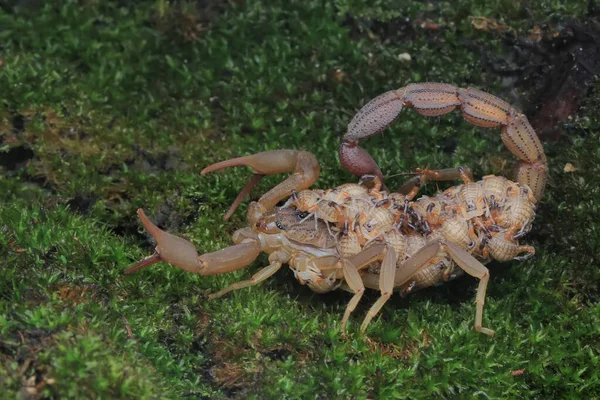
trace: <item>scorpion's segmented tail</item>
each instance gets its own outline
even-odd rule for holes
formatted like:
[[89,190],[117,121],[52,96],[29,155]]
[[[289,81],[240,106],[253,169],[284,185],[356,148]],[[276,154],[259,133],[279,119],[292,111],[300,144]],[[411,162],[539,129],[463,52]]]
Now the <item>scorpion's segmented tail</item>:
[[380,132],[393,123],[404,107],[413,108],[421,115],[431,117],[444,115],[458,107],[466,121],[474,125],[486,128],[501,127],[501,137],[506,147],[520,160],[515,172],[517,182],[530,186],[537,201],[543,196],[547,177],[547,161],[540,140],[525,116],[519,113],[510,105],[497,97],[474,88],[462,89],[449,84],[433,83],[418,83],[387,92],[373,99],[362,108],[351,121],[339,149],[340,161],[349,172],[359,176],[373,174],[383,179],[381,171],[370,155],[359,146],[359,140]]

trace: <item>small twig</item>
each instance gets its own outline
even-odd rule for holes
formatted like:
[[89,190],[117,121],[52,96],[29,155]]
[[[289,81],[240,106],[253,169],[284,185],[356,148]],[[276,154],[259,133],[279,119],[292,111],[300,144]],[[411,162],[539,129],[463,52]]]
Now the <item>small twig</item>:
[[25,340],[24,336],[20,330],[17,331],[20,336],[22,344],[25,345]]
[[132,339],[134,338],[131,327],[129,322],[125,316],[122,316],[122,319],[125,325],[126,330],[129,338]]

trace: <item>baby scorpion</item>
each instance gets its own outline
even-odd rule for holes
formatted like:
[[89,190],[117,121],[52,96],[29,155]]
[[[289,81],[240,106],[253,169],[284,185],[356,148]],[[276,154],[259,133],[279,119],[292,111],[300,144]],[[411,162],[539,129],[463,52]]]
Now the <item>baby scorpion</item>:
[[[547,173],[546,159],[540,142],[526,117],[498,98],[474,88],[464,89],[441,83],[418,83],[382,94],[365,105],[350,123],[339,150],[340,161],[348,171],[361,177],[359,184],[346,184],[330,190],[308,189],[318,179],[320,168],[317,160],[310,152],[291,150],[270,151],[220,162],[205,168],[200,175],[233,166],[250,166],[254,174],[234,201],[225,217],[229,218],[244,198],[264,175],[291,172],[290,176],[249,205],[247,217],[250,226],[238,230],[232,235],[235,245],[216,252],[200,255],[189,241],[158,229],[139,208],[138,214],[144,226],[157,241],[156,252],[125,270],[127,275],[162,260],[191,273],[211,275],[235,271],[252,263],[261,252],[269,253],[269,264],[247,280],[235,283],[210,296],[212,300],[230,291],[255,285],[269,278],[285,264],[289,265],[298,281],[321,293],[341,288],[353,293],[341,322],[342,332],[367,287],[378,290],[381,295],[369,310],[361,326],[363,332],[397,288],[402,294],[450,280],[465,272],[479,279],[476,301],[475,330],[494,336],[494,331],[481,325],[489,272],[484,264],[492,260],[505,261],[530,257],[536,252],[533,247],[519,245],[518,240],[528,232],[535,215],[535,204],[543,195]],[[369,154],[359,146],[359,140],[383,130],[393,122],[404,107],[413,108],[420,114],[428,117],[441,116],[458,107],[466,120],[477,127],[501,127],[501,137],[507,148],[521,160],[517,167],[514,182],[502,177],[486,176],[480,181],[473,181],[467,167],[433,171],[422,170],[395,193],[383,189],[383,174]],[[415,198],[421,184],[429,180],[462,180],[464,184],[449,188],[433,197]]]

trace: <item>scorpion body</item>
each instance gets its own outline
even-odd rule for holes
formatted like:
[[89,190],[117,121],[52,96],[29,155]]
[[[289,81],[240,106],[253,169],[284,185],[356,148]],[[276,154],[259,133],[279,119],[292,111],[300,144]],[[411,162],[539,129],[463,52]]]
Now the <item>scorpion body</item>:
[[[299,282],[320,293],[342,288],[354,294],[346,308],[341,324],[342,332],[367,287],[379,290],[381,295],[368,312],[361,326],[362,332],[396,289],[403,295],[422,288],[439,284],[466,273],[479,279],[476,303],[475,330],[493,336],[495,331],[482,326],[482,314],[489,273],[484,264],[494,259],[500,261],[521,260],[535,255],[534,247],[519,245],[519,240],[531,230],[537,201],[542,197],[546,181],[547,165],[541,144],[526,117],[498,98],[476,89],[460,89],[448,84],[421,83],[385,93],[366,104],[350,123],[339,150],[341,164],[350,172],[361,177],[359,184],[345,184],[329,190],[309,189],[319,176],[319,164],[312,154],[304,151],[284,150],[272,151],[220,162],[203,169],[202,174],[233,166],[250,166],[254,173],[233,203],[225,217],[229,218],[252,188],[264,175],[292,171],[291,176],[250,204],[248,210],[249,227],[236,231],[233,236],[235,245],[217,252],[198,255],[192,243],[159,229],[138,209],[142,223],[157,241],[156,252],[127,269],[124,273],[131,273],[162,260],[190,272],[206,275],[218,274],[240,269],[251,263],[261,251],[269,254],[269,265],[255,273],[251,279],[235,283],[209,297],[216,298],[230,291],[258,284],[274,274],[284,264],[288,264]],[[383,130],[395,120],[402,108],[415,108],[419,114],[430,117],[443,115],[458,107],[466,121],[484,128],[500,127],[502,140],[510,151],[521,160],[517,166],[514,181],[491,175],[474,182],[467,167],[438,170],[418,170],[416,176],[393,193],[383,187],[383,174],[371,156],[359,146],[359,140]],[[450,188],[434,196],[417,198],[419,187],[429,180],[463,180],[462,184]]]

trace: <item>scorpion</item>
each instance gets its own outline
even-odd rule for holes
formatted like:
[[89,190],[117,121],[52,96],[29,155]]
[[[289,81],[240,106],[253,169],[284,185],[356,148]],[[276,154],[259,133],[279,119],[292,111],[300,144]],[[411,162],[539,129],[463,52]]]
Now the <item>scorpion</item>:
[[[543,197],[548,170],[546,158],[539,139],[525,116],[497,97],[474,88],[463,89],[440,83],[415,83],[380,95],[363,106],[351,121],[339,148],[339,159],[345,169],[361,178],[358,183],[348,183],[329,190],[309,189],[319,177],[320,167],[314,154],[299,150],[274,150],[219,162],[202,169],[201,175],[234,166],[249,166],[254,173],[234,201],[225,216],[227,220],[262,177],[272,174],[291,173],[289,177],[249,204],[247,215],[249,225],[233,233],[234,246],[199,256],[193,244],[155,226],[140,208],[137,212],[142,224],[157,242],[154,254],[127,268],[124,274],[130,274],[162,260],[186,271],[206,276],[231,272],[251,264],[261,252],[268,253],[269,264],[247,280],[237,282],[209,296],[212,300],[232,291],[256,285],[272,276],[285,264],[289,265],[296,279],[319,294],[342,288],[353,294],[341,319],[340,330],[345,334],[347,323],[367,288],[379,291],[380,296],[367,312],[359,330],[363,333],[396,289],[403,296],[420,289],[444,283],[465,273],[479,279],[476,297],[475,330],[493,337],[495,331],[482,325],[483,308],[490,274],[485,264],[491,261],[524,260],[536,254],[533,246],[519,245],[519,240],[531,230],[537,202]],[[434,170],[416,169],[416,175],[394,193],[383,186],[383,174],[371,156],[359,146],[359,140],[380,132],[392,124],[405,106],[426,117],[442,116],[458,108],[467,122],[483,128],[500,127],[503,144],[520,160],[514,170],[514,182],[502,176],[488,175],[475,182],[468,167]],[[435,195],[416,198],[420,187],[427,181],[446,181],[461,180],[460,184]]]

